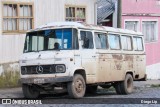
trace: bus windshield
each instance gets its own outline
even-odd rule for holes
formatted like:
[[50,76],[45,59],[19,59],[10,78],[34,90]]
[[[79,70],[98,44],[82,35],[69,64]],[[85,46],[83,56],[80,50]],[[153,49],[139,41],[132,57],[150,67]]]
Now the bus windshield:
[[[78,42],[73,42],[71,41],[75,41],[75,40],[71,40],[76,38],[77,38],[76,40],[79,40],[78,39],[77,37],[77,30],[75,29],[69,28],[65,28],[63,29],[54,29],[46,30],[31,32],[27,33],[25,42],[24,53],[29,52],[48,51],[46,50],[68,50],[73,49],[78,45],[74,44]],[[74,38],[73,37],[74,34]]]

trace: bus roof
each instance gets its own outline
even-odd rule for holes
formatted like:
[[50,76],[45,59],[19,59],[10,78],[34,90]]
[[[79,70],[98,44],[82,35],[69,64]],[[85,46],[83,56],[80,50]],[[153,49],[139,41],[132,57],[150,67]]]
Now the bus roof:
[[59,28],[64,27],[64,28],[69,27],[71,27],[83,29],[89,29],[98,30],[110,32],[124,33],[137,35],[144,35],[140,32],[137,32],[130,30],[117,28],[102,26],[90,24],[87,24],[83,22],[52,22],[54,23],[49,23],[41,26],[35,29],[33,29],[27,32],[42,30],[49,29]]

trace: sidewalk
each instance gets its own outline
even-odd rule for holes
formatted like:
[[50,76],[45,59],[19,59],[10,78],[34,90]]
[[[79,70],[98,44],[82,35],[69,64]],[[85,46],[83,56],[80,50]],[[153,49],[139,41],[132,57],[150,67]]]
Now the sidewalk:
[[159,85],[160,87],[160,80],[148,80],[146,81],[135,81],[134,84],[135,87],[147,87],[158,86]]

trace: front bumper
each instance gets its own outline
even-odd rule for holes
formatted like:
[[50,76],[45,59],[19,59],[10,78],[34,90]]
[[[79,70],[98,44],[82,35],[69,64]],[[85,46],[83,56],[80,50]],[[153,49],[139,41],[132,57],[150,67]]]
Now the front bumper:
[[51,83],[53,84],[58,83],[69,82],[73,80],[73,77],[66,76],[64,77],[41,77],[27,78],[21,78],[20,81],[22,84],[38,84]]

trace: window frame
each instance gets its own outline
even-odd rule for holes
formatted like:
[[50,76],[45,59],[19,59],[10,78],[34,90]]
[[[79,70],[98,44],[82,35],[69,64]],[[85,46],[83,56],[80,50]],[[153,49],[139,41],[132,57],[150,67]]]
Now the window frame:
[[[19,20],[22,19],[31,19],[31,29],[35,28],[34,27],[34,3],[32,2],[13,2],[15,1],[12,2],[2,1],[2,32],[4,34],[15,34],[20,33],[24,33],[28,30],[19,30],[19,22],[20,24]],[[4,10],[3,6],[6,4],[10,4],[18,6],[17,7],[17,16],[15,16],[13,17],[14,16],[10,16],[8,17],[9,16],[4,16]],[[18,30],[12,30],[10,31],[6,30],[5,32],[3,23],[5,18],[7,19],[7,18],[11,19],[15,19],[16,17],[17,22],[16,23],[16,29]],[[33,13],[31,15],[33,16],[20,16],[20,5],[27,5],[32,7],[31,13]]]
[[[87,19],[86,15],[87,16],[86,12],[87,13],[86,9],[87,9],[85,5],[67,5],[69,4],[65,5],[65,12],[64,10],[65,14],[64,17],[65,15],[65,19],[63,20],[67,21],[67,19],[72,19],[70,20],[78,21],[76,16],[77,10],[77,8],[84,8],[85,9],[85,15],[84,19],[82,18],[80,18],[86,21],[84,21],[85,23],[87,21],[86,17]],[[75,17],[67,17],[66,14],[66,8],[70,8],[68,7],[75,8]]]
[[[31,45],[28,47],[25,46],[29,45],[27,43],[27,37],[31,36],[28,34],[33,33],[37,34],[34,36],[37,37],[37,41],[36,39],[37,43],[36,45],[37,47],[37,53],[38,51],[42,51],[55,50],[53,49],[49,49],[49,41],[50,37],[46,38],[47,39],[49,40],[45,40],[45,35],[44,34],[40,36],[39,34],[41,34],[41,32],[44,32],[48,30],[62,30],[63,33],[64,29],[71,29],[72,31],[71,32],[72,36],[71,41],[71,46],[72,44],[71,48],[65,49],[64,49],[64,45],[63,47],[62,45],[63,49],[58,49],[60,50],[79,50],[79,42],[78,43],[78,48],[74,49],[73,46],[73,31],[74,29],[78,31],[77,32],[79,31],[75,28],[69,27],[63,27],[65,28],[60,29],[62,28],[50,29],[48,29],[35,31],[31,32],[33,31],[27,33],[25,39],[25,43],[24,47],[25,47],[27,48],[24,48],[23,52],[25,53],[29,53],[24,51],[26,50],[24,49],[28,48],[26,49],[32,49],[33,44],[32,43],[34,41],[30,41],[31,43]],[[43,40],[44,44],[43,42],[43,48],[45,48],[45,41],[47,43],[46,47],[48,48],[44,50],[39,50],[39,39],[40,37],[44,37],[44,42]],[[62,34],[62,40],[63,40],[61,44],[63,44],[64,40],[64,36]],[[31,40],[33,40],[33,38],[28,38]],[[78,34],[77,37],[78,39]],[[79,39],[77,40],[79,41]]]
[[[145,50],[144,47],[144,41],[143,37],[139,36],[133,36],[132,40],[133,42],[133,50],[137,52],[143,52]],[[141,38],[142,42],[142,50],[136,50],[134,44],[134,38]]]
[[[124,29],[126,29],[126,22],[137,22],[137,27],[136,32],[139,32],[140,30],[140,20],[138,19],[125,19],[124,22]],[[133,29],[133,31],[134,31],[134,30]]]
[[[93,48],[83,48],[82,44],[80,43],[79,45],[82,45],[80,47],[82,48],[80,49],[87,50],[91,50],[95,49],[95,45],[94,34],[92,30],[89,30],[85,29],[87,30],[83,29],[79,29],[79,40],[82,41],[81,37],[81,33],[82,31],[87,32],[91,32],[92,34],[92,36]],[[84,45],[84,44],[83,43],[83,45]]]
[[[78,35],[79,35],[79,30],[77,28],[72,28],[72,48],[73,50],[79,50],[80,49],[79,36]],[[77,39],[77,46],[76,47],[74,46],[75,44],[74,43],[76,42],[74,40],[75,40],[74,31],[73,30],[76,30],[77,32],[76,31],[77,35],[76,35],[77,37],[76,38]],[[78,46],[78,47],[77,47]]]
[[141,26],[142,30],[141,28],[142,34],[143,32],[143,24],[142,26],[143,22],[156,22],[155,29],[156,30],[155,35],[156,40],[146,41],[146,36],[143,34],[144,38],[145,43],[147,43],[158,42],[159,37],[158,34],[158,30],[159,26],[158,25],[159,21],[156,19],[143,19],[141,22]]
[[98,50],[108,50],[109,48],[108,35],[109,34],[105,32],[101,32],[95,31],[93,36],[94,36],[95,48],[95,49],[99,49],[96,47],[96,42],[95,37],[96,35],[95,34],[105,34],[106,38],[106,49],[101,48]]

